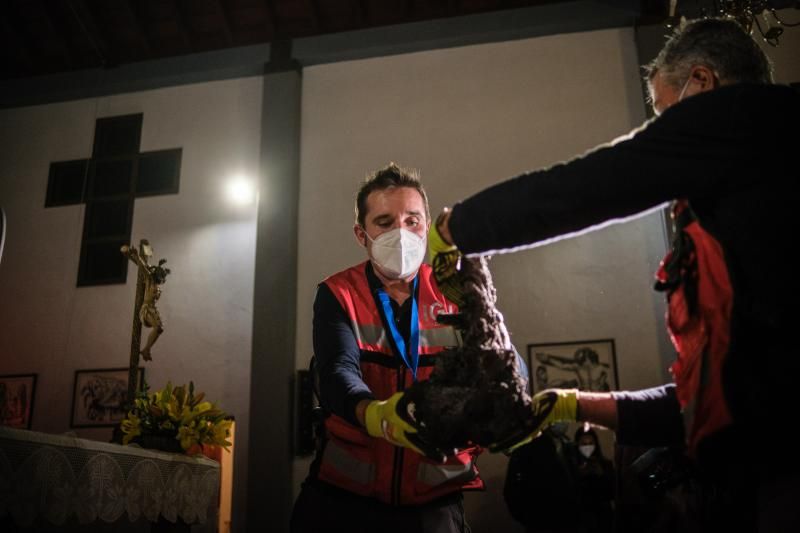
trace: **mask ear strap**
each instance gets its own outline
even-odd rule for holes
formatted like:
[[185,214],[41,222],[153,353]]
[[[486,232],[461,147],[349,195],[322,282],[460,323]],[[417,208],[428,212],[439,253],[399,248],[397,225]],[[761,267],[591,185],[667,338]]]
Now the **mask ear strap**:
[[677,99],[678,102],[682,101],[682,100],[689,85],[692,79],[692,76],[691,71]]
[[363,234],[364,238],[362,240],[358,234],[357,233],[357,237],[361,246],[365,248],[367,247],[367,239],[372,240],[369,236],[365,228],[361,225],[357,225],[356,227],[360,229],[360,230]]

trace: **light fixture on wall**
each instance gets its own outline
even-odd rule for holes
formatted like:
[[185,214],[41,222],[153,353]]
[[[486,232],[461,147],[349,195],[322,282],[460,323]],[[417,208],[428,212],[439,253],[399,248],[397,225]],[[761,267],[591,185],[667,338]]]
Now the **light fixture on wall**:
[[233,204],[242,206],[254,203],[257,197],[256,189],[252,181],[241,175],[230,178],[225,185],[227,199]]
[[[682,16],[693,17],[716,16],[736,20],[744,30],[751,34],[757,30],[765,42],[773,46],[778,46],[780,37],[784,32],[784,28],[800,26],[800,3],[796,0],[693,0],[686,9],[680,9]],[[678,0],[669,0],[669,18],[667,22],[668,27],[678,26],[681,17],[677,14]],[[798,21],[790,22],[783,19],[777,10],[792,7],[798,10]]]

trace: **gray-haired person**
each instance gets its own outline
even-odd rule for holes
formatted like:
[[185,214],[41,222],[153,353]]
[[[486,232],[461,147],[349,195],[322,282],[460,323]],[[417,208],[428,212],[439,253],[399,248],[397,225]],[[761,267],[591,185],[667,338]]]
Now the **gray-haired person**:
[[669,310],[667,324],[679,354],[672,368],[675,384],[634,392],[590,393],[559,389],[536,394],[533,409],[540,414],[541,428],[559,419],[588,421],[617,430],[617,443],[645,446],[683,445],[696,468],[700,491],[698,519],[704,530],[761,531],[799,531],[800,476],[796,464],[777,452],[760,428],[783,426],[797,404],[791,392],[799,369],[791,310],[797,299],[795,266],[788,259],[788,249],[796,244],[793,185],[797,175],[796,152],[800,144],[800,95],[791,88],[772,84],[770,61],[752,39],[729,19],[695,20],[678,29],[646,71],[656,117],[624,138],[551,168],[533,171],[495,185],[442,212],[429,237],[434,269],[444,293],[457,303],[460,290],[456,268],[458,254],[479,254],[514,249],[637,215],[672,201],[677,238],[657,274],[657,288],[667,294]]

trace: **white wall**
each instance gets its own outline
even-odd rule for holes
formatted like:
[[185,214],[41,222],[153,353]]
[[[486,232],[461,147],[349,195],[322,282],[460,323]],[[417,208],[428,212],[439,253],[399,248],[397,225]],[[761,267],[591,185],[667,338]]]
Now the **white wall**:
[[[136,275],[135,267],[129,268],[127,284],[76,288],[84,209],[82,205],[44,209],[49,162],[90,157],[96,118],[143,112],[141,151],[182,147],[180,194],[136,199],[131,241],[148,238],[155,249],[155,259],[166,258],[171,271],[158,306],[167,329],[153,348],[153,362],[144,364],[146,380],[153,388],[192,380],[207,397],[237,417],[237,471],[246,472],[256,205],[238,209],[224,203],[221,190],[225,178],[234,171],[252,175],[258,171],[260,127],[261,79],[254,78],[170,88],[103,98],[0,111],[0,200],[8,215],[7,244],[0,268],[0,374],[38,373],[32,430],[57,433],[69,430],[74,371],[78,369],[128,367]],[[110,429],[77,429],[79,436],[101,440],[110,439]],[[244,479],[238,476],[237,501],[245,495]]]
[[[316,284],[326,276],[363,259],[364,255],[352,236],[354,193],[366,173],[392,162],[420,168],[434,211],[490,184],[524,170],[555,163],[628,131],[645,118],[632,30],[607,30],[418,53],[312,67],[304,70],[301,175],[297,365],[303,369],[311,354],[311,308]],[[665,246],[660,218],[656,215],[544,248],[495,258],[492,265],[499,296],[498,306],[504,314],[517,347],[524,353],[528,343],[611,337],[616,339],[621,385],[633,388],[658,384],[666,378],[661,367],[658,342],[663,310],[659,296],[650,291],[651,277]],[[467,495],[467,514],[474,531],[514,531],[516,527],[506,513],[501,494],[507,459],[502,456],[483,456],[479,462],[490,491]],[[306,461],[296,461],[295,485],[306,475]]]

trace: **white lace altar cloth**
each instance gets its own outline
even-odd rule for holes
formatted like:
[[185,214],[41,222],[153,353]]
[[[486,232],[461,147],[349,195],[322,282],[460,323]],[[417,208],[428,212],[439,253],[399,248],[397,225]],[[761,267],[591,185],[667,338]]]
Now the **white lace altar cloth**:
[[143,517],[152,522],[157,521],[160,515],[174,523],[179,517],[187,524],[205,524],[207,520],[216,521],[220,475],[219,463],[203,457],[192,457],[59,435],[54,435],[9,428],[0,426],[0,520],[9,515],[18,526],[28,527],[41,521],[59,526],[75,517],[78,523],[87,524],[95,521],[114,522],[126,514],[131,523]]

